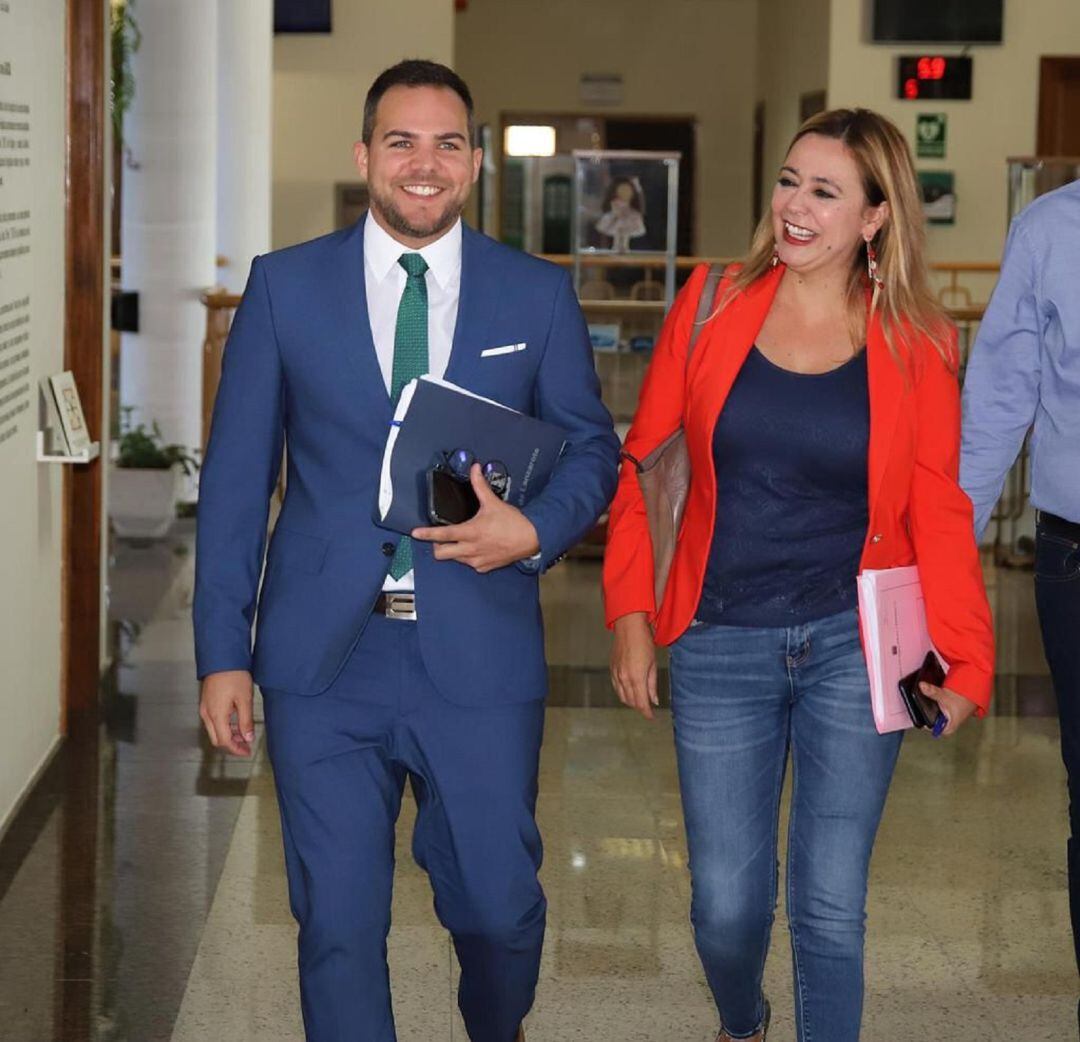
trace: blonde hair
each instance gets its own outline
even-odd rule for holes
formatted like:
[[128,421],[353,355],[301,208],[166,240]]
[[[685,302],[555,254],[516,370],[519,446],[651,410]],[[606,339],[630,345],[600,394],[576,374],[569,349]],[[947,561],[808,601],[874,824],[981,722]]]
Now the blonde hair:
[[[888,215],[871,242],[877,254],[878,274],[884,285],[873,285],[870,313],[879,312],[887,345],[897,362],[903,366],[905,353],[911,354],[912,334],[927,336],[953,369],[951,323],[931,290],[925,254],[924,214],[911,152],[902,134],[892,122],[871,110],[860,109],[835,109],[812,116],[798,129],[787,151],[806,135],[815,134],[841,141],[851,153],[861,177],[868,205],[890,204]],[[722,300],[721,307],[770,269],[776,248],[771,211],[766,213],[757,226],[748,253]],[[865,294],[869,283],[865,252],[857,248],[850,268],[845,297],[853,344],[864,343],[867,321]]]

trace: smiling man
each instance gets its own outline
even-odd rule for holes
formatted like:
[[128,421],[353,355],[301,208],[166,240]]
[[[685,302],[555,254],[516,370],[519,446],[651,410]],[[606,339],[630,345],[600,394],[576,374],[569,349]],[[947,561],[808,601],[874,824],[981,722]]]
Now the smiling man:
[[[438,916],[452,936],[461,966],[459,1005],[472,1042],[520,1040],[537,981],[546,905],[537,877],[542,847],[534,818],[546,679],[537,577],[590,529],[613,493],[619,445],[600,397],[586,328],[566,272],[476,234],[459,219],[483,158],[474,141],[472,98],[462,80],[444,65],[408,60],[380,74],[368,93],[356,162],[370,189],[370,212],[351,228],[256,259],[230,335],[201,482],[194,615],[202,717],[213,744],[236,755],[251,755],[253,679],[263,690],[268,750],[278,792],[292,910],[299,924],[299,967],[303,1013],[308,1042],[394,1042],[387,955],[396,824],[405,783],[409,780],[418,805],[412,852],[431,879]],[[373,524],[381,460],[396,401],[405,382],[428,372],[564,428],[568,445],[544,491],[519,511],[494,495],[473,467],[480,512],[468,523],[400,537]],[[287,490],[263,570],[269,499],[280,469],[283,444],[289,445]],[[255,649],[250,635],[257,602]]]

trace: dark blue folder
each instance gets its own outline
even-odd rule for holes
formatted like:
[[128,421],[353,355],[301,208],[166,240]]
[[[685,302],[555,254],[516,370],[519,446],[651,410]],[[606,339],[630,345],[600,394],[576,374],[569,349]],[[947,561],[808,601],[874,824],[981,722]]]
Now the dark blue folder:
[[406,389],[384,457],[379,499],[373,518],[378,525],[403,533],[431,524],[427,514],[427,471],[442,454],[465,448],[481,463],[497,459],[506,465],[510,478],[507,501],[520,509],[545,486],[565,444],[566,432],[556,426],[474,396],[444,382],[423,378],[417,381],[410,400]]

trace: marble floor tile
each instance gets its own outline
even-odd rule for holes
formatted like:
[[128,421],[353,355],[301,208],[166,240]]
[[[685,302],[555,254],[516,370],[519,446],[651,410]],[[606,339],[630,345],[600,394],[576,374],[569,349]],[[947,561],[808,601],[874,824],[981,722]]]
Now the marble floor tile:
[[[209,1037],[278,1041],[303,1040],[296,975],[296,926],[288,914],[280,831],[272,791],[267,784],[253,784],[240,812],[235,833],[189,979],[173,1035],[174,1042],[201,1042]],[[406,864],[399,840],[400,870],[396,881],[392,929],[388,947],[393,982],[396,1020],[400,1038],[449,1038],[452,1004],[450,991],[452,955],[449,938],[435,918],[425,876],[413,863]],[[416,815],[411,800],[404,800],[398,834],[407,841]],[[268,769],[263,760],[256,767],[256,776],[267,782]]]
[[[1029,778],[1033,801],[1016,842],[1017,860],[986,868],[1002,845],[994,799],[1007,806],[1009,785],[990,780],[986,793],[970,777],[983,740],[1022,750],[1044,741],[1039,721],[1025,721],[1023,728],[946,743],[908,744],[876,852],[869,909],[864,1039],[886,1042],[906,1037],[981,1040],[1074,1037],[1076,976],[1071,960],[1062,867],[1032,865],[1023,853],[1059,844],[1063,834],[1061,798],[1046,800],[1044,791],[1062,780],[1056,764],[1043,764],[1041,787]],[[687,915],[688,877],[676,792],[658,802],[628,763],[580,769],[566,749],[585,737],[604,743],[636,726],[596,709],[551,709],[543,760],[539,816],[547,850],[541,876],[549,901],[548,929],[536,1004],[527,1022],[530,1042],[576,1039],[707,1040],[716,1033],[716,1016],[698,964]],[[272,801],[265,769],[252,780],[184,1000],[174,1039],[197,1040],[201,1025],[227,1023],[231,1039],[301,1039],[282,990],[295,997],[293,928],[287,920],[264,926],[250,917],[262,893],[285,905],[279,856],[252,858],[252,849],[278,842],[276,815],[260,815],[258,805]],[[390,946],[399,1038],[467,1039],[453,999],[458,973],[446,936],[434,917],[427,880],[406,855],[400,859]],[[781,897],[765,979],[775,1014],[770,1040],[793,1042],[794,1021],[790,950]],[[265,988],[275,976],[280,986],[258,1010],[227,1008],[225,984],[239,972],[237,986]],[[640,774],[671,754],[669,722],[662,719],[637,739],[652,752],[636,760]],[[399,852],[407,843],[413,808],[406,800],[399,828]],[[990,802],[985,814],[971,812],[976,797]],[[258,981],[236,967],[259,965]],[[628,783],[613,793],[610,773]]]
[[[296,975],[296,927],[289,913],[277,805],[262,750],[252,763],[230,760],[210,749],[198,725],[191,647],[192,526],[183,521],[161,546],[119,546],[111,579],[113,638],[118,658],[94,755],[65,750],[0,843],[0,1034],[4,1042],[205,1042],[302,1042]],[[1039,643],[1029,572],[987,571],[996,616],[1001,666],[992,713],[943,743],[915,734],[906,738],[874,854],[867,922],[865,1042],[1077,1039],[1077,976],[1069,933],[1065,873],[1067,804],[1054,704]],[[552,685],[541,764],[538,815],[546,846],[541,878],[549,900],[548,932],[528,1042],[712,1042],[717,1018],[696,956],[688,915],[690,883],[669,711],[648,722],[618,705],[609,686],[597,562],[573,561],[549,574],[542,585]],[[466,1042],[454,1000],[458,972],[450,940],[434,915],[429,881],[410,856],[415,803],[406,793],[398,828],[398,860],[389,951],[400,1042]],[[782,887],[765,980],[775,1013],[769,1042],[794,1042],[792,971]],[[781,811],[781,862],[783,857],[786,802]]]

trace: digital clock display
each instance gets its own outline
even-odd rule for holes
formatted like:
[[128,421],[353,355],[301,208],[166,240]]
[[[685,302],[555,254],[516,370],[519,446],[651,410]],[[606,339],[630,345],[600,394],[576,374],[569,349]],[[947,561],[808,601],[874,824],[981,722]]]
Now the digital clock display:
[[952,100],[969,100],[972,96],[972,58],[964,56],[920,55],[903,55],[898,58],[898,97],[905,100],[947,99]]

